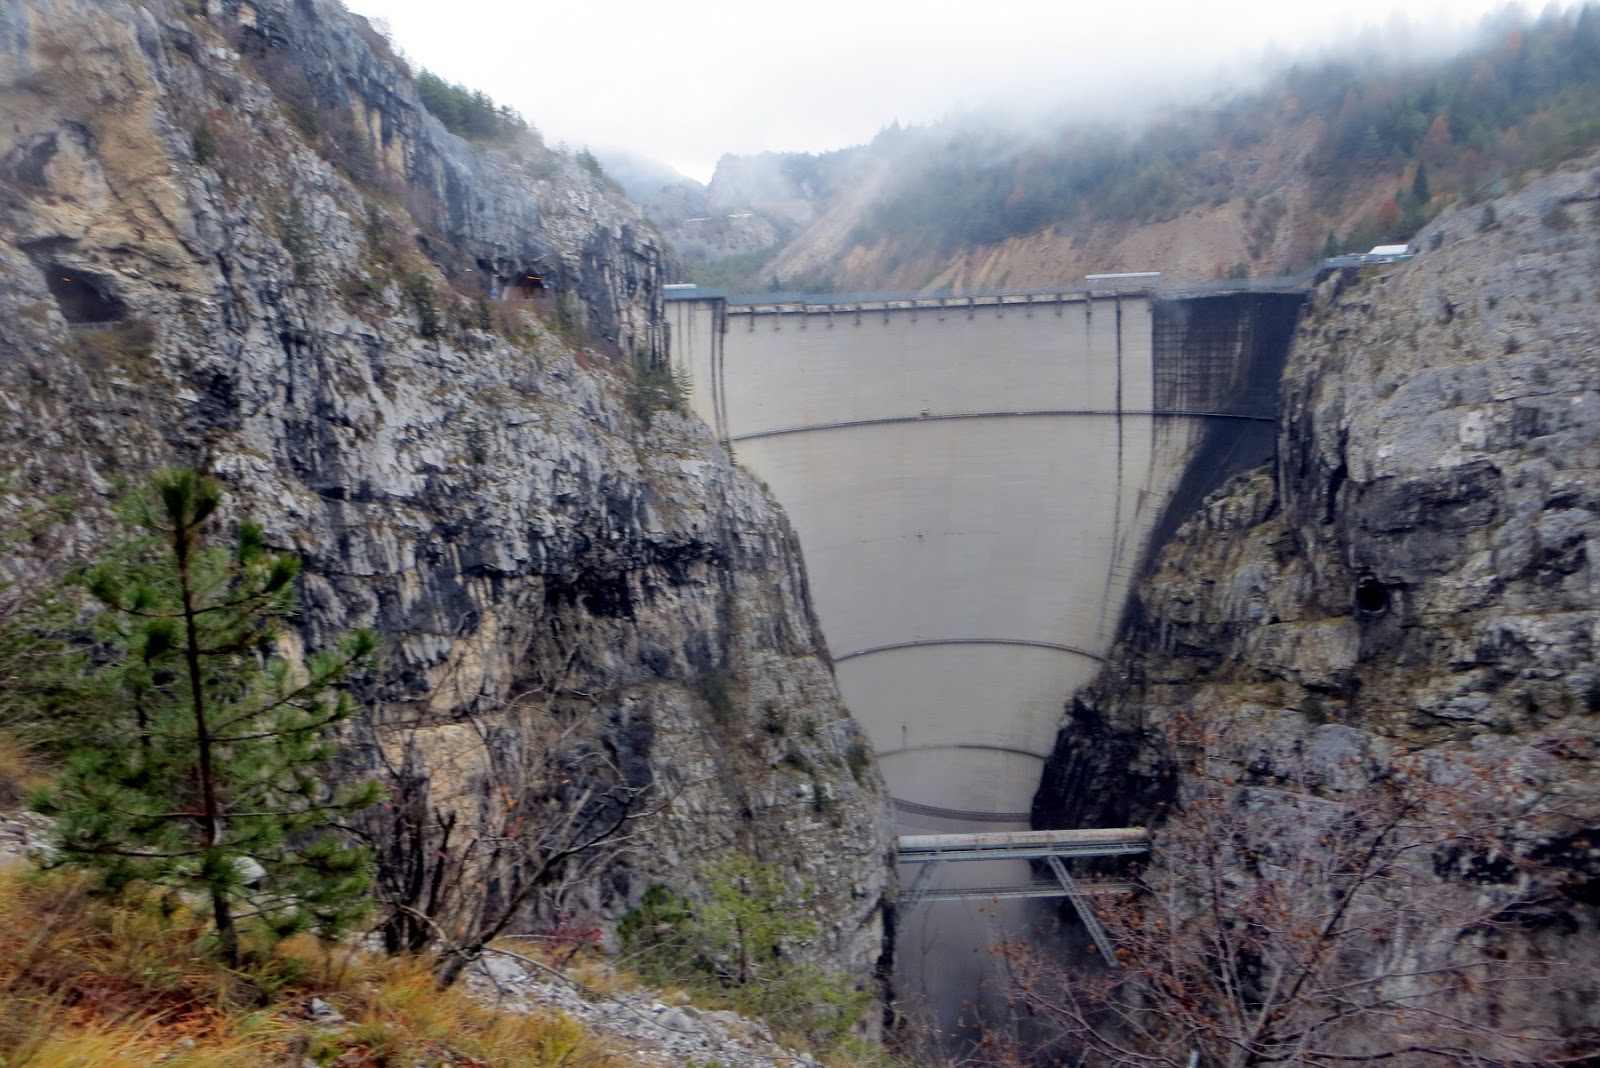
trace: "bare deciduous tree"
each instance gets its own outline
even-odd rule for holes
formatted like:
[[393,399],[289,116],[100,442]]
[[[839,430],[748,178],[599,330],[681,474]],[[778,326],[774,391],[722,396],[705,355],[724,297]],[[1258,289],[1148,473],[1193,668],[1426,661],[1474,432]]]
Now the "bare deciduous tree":
[[1551,964],[1512,935],[1551,893],[1511,836],[1540,818],[1539,805],[1490,766],[1464,759],[1406,757],[1360,769],[1347,765],[1331,776],[1304,772],[1248,783],[1199,774],[1166,825],[1154,834],[1153,861],[1139,881],[1140,893],[1097,906],[1116,951],[1116,967],[1070,967],[1021,942],[1002,947],[1022,1008],[1055,1035],[1050,1048],[1065,1064],[1161,1068],[1249,1068],[1262,1065],[1342,1066],[1369,1062],[1420,1066],[1557,1064],[1595,1052],[1595,1043],[1564,1035],[1536,1010],[1539,992],[1554,980]]
[[584,711],[557,712],[545,693],[537,691],[444,725],[401,731],[397,751],[385,754],[392,797],[371,836],[379,858],[378,896],[387,913],[381,932],[390,952],[438,952],[438,983],[448,987],[498,938],[538,906],[557,912],[567,891],[594,879],[628,847],[632,825],[648,813],[649,783],[630,783],[600,744],[586,735]]

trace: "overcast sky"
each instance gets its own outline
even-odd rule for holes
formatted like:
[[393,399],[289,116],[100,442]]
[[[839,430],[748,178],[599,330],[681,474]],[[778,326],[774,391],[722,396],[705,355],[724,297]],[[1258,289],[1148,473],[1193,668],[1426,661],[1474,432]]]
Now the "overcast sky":
[[772,150],[823,151],[864,142],[891,122],[926,123],[956,112],[1005,106],[1104,114],[1136,97],[1207,90],[1265,65],[1265,58],[1381,39],[1410,54],[1466,34],[1504,0],[1398,3],[1393,0],[1209,0],[1007,0],[816,0],[778,5],[757,0],[531,0],[345,0],[354,11],[387,22],[396,46],[415,63],[516,107],[554,143],[631,150],[706,181],[721,154]]

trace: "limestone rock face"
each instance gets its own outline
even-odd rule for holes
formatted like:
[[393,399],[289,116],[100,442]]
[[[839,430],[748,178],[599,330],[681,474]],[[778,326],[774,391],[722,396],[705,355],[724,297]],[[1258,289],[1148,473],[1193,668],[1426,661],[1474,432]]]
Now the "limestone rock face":
[[[1600,668],[1595,661],[1600,591],[1600,366],[1594,339],[1600,331],[1600,172],[1594,161],[1535,180],[1501,200],[1447,210],[1417,238],[1413,262],[1341,272],[1318,286],[1290,355],[1283,384],[1276,468],[1241,477],[1212,497],[1169,543],[1137,595],[1123,639],[1100,679],[1073,702],[1034,809],[1039,826],[1111,825],[1155,819],[1182,779],[1155,739],[1178,716],[1228,727],[1247,747],[1208,755],[1244,775],[1271,775],[1322,751],[1332,767],[1341,753],[1470,752],[1505,760],[1561,815],[1533,835],[1570,875],[1561,934],[1543,933],[1560,959],[1587,960],[1600,948],[1594,906],[1600,858],[1592,846],[1600,812]],[[1574,1026],[1591,991],[1577,981],[1553,1010]]]
[[[633,209],[570,159],[531,140],[487,150],[455,138],[428,114],[377,34],[327,0],[135,4],[114,0],[0,0],[0,514],[61,493],[79,503],[68,539],[87,552],[106,537],[118,488],[165,464],[200,465],[229,484],[228,508],[263,522],[272,545],[303,556],[302,613],[291,645],[315,649],[351,627],[376,626],[387,639],[382,667],[363,695],[371,711],[349,738],[348,763],[366,769],[406,747],[441,795],[467,800],[494,788],[493,769],[546,740],[528,732],[529,710],[570,727],[563,740],[609,763],[661,804],[624,855],[574,893],[576,905],[612,921],[656,880],[692,893],[699,862],[736,847],[779,864],[822,926],[816,941],[795,951],[868,978],[882,949],[889,844],[883,789],[861,734],[840,703],[792,532],[770,495],[734,465],[701,424],[628,392],[629,367],[661,351],[660,242]],[[482,299],[532,272],[555,287],[514,304]]]

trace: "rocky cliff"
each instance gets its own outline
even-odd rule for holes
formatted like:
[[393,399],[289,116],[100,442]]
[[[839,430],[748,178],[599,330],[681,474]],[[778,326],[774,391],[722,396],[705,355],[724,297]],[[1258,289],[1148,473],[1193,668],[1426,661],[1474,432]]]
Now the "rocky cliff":
[[660,242],[639,215],[571,159],[528,138],[490,149],[456,139],[428,114],[382,38],[328,0],[136,4],[113,0],[5,0],[0,8],[0,434],[6,513],[59,493],[77,502],[70,540],[85,553],[105,537],[118,489],[162,464],[195,464],[227,482],[231,509],[264,522],[270,542],[305,559],[297,643],[317,648],[351,627],[378,627],[387,647],[347,757],[357,767],[398,759],[431,781],[436,803],[479,813],[498,779],[557,743],[650,794],[653,810],[629,848],[573,892],[567,906],[612,920],[656,880],[692,893],[699,861],[735,847],[777,863],[822,930],[800,953],[868,979],[882,947],[888,844],[882,787],[860,732],[840,704],[793,535],[769,494],[631,369],[661,353]]
[[1118,824],[1157,819],[1187,770],[1171,766],[1160,730],[1181,717],[1224,727],[1237,744],[1205,756],[1238,776],[1270,779],[1306,758],[1326,766],[1411,752],[1474,753],[1510,769],[1508,782],[1559,815],[1529,838],[1528,852],[1555,861],[1560,915],[1530,934],[1553,958],[1576,962],[1560,994],[1538,1010],[1564,1028],[1592,1022],[1593,972],[1582,969],[1599,944],[1600,854],[1593,848],[1600,819],[1600,670],[1595,664],[1600,572],[1592,547],[1600,537],[1600,409],[1596,356],[1600,159],[1532,181],[1504,199],[1449,209],[1416,240],[1422,252],[1410,263],[1340,272],[1316,288],[1290,355],[1283,383],[1276,466],[1240,478],[1209,499],[1168,545],[1139,591],[1125,635],[1101,679],[1073,702],[1034,810],[1039,826]]

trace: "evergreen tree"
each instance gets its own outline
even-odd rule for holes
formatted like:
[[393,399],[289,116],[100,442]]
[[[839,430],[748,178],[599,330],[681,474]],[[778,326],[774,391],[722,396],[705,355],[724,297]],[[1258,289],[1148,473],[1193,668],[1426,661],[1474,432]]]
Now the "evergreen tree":
[[1415,173],[1411,188],[1412,199],[1419,209],[1424,209],[1430,204],[1432,196],[1425,163],[1419,162],[1416,167]]
[[98,648],[104,653],[92,699],[75,711],[58,782],[37,803],[56,818],[59,860],[97,869],[110,889],[139,881],[200,892],[209,900],[223,956],[232,964],[239,959],[238,906],[243,901],[279,935],[313,926],[330,933],[356,917],[371,879],[368,855],[340,844],[325,828],[332,813],[368,807],[375,799],[376,783],[330,791],[321,767],[333,755],[328,733],[357,709],[338,685],[353,668],[371,659],[377,638],[363,631],[343,640],[337,653],[313,653],[299,669],[271,652],[283,619],[292,612],[296,557],[266,553],[260,527],[243,521],[232,549],[209,543],[223,491],[217,483],[188,470],[164,473],[126,506],[123,516],[143,533],[115,548],[81,580],[104,610],[98,618]]

